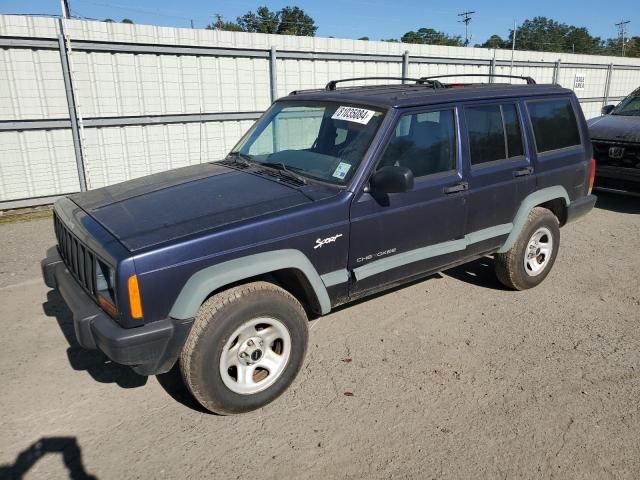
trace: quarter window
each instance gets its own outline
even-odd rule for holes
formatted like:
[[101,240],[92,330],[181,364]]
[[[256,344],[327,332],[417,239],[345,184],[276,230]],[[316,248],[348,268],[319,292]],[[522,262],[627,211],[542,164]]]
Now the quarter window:
[[396,165],[408,168],[413,172],[415,178],[456,169],[456,136],[454,110],[442,110],[422,113],[403,115],[399,120],[395,130],[394,135],[390,141],[380,162],[379,167]]
[[527,103],[535,138],[537,150],[540,153],[578,145],[581,143],[580,136],[573,108],[569,99],[560,99],[556,100],[549,100],[530,102]]
[[471,164],[475,165],[522,156],[524,152],[519,119],[515,104],[471,106],[465,108],[465,114],[469,139]]

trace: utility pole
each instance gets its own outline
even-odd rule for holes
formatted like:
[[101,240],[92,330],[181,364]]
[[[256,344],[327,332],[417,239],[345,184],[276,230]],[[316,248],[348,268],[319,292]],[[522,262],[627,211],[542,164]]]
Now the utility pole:
[[71,14],[70,10],[69,1],[67,0],[61,0],[62,17],[66,19],[70,18]]
[[214,30],[218,30],[220,26],[221,25],[222,25],[223,18],[221,14],[217,13],[216,13],[213,15],[215,19],[214,26]]
[[464,45],[467,47],[470,41],[469,30],[469,24],[471,20],[471,15],[477,12],[473,11],[466,11],[459,14],[457,15],[463,19],[459,21],[465,24],[465,40]]
[[625,34],[626,24],[630,23],[629,19],[628,21],[620,20],[622,21],[614,25],[618,27],[619,35],[619,36],[621,40],[621,54],[624,58],[625,42]]
[[512,45],[511,60],[510,71],[510,75],[512,75],[514,58],[514,54],[516,41],[517,25],[516,21],[514,19],[514,26],[512,36]]

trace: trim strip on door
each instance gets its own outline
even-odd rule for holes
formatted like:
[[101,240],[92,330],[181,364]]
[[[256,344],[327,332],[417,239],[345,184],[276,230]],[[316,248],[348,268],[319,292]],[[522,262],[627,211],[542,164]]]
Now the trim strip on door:
[[[509,234],[513,228],[513,223],[508,223],[490,227],[467,234],[461,239],[444,242],[400,253],[393,256],[374,261],[353,270],[357,281],[361,280],[388,270],[426,259],[459,251],[465,250],[469,245],[500,236]],[[333,272],[325,275],[332,275],[338,272]],[[324,282],[324,275],[321,277]]]

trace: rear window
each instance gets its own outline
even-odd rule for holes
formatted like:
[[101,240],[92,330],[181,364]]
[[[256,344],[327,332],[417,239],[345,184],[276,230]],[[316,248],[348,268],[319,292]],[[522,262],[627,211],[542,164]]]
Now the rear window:
[[534,133],[537,151],[541,153],[573,146],[580,145],[581,141],[574,111],[571,103],[569,99],[559,99],[530,102],[526,102],[529,112]]
[[523,155],[523,146],[519,120],[515,104],[495,104],[469,107],[465,107],[465,114],[469,139],[471,165],[477,165],[502,160],[506,160]]

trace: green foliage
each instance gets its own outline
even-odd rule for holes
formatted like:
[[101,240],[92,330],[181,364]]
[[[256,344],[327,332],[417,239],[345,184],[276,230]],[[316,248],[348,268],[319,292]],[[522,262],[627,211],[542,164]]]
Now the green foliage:
[[258,8],[255,13],[250,11],[244,15],[237,18],[237,24],[241,27],[242,31],[258,33],[275,34],[277,32],[280,21],[279,20],[278,12],[271,12],[266,5]]
[[127,18],[125,18],[121,20],[121,23],[130,24],[134,24],[134,23],[131,19]]
[[367,41],[368,41],[371,39],[367,36],[362,37],[358,38],[358,40]]
[[[260,33],[305,36],[314,36],[318,28],[313,19],[297,6],[287,6],[278,11],[271,11],[267,6],[261,6],[254,12],[250,11],[242,16],[237,18],[237,23],[224,22],[221,29]],[[212,28],[217,28],[216,23]]]
[[[591,36],[586,28],[560,23],[545,17],[536,17],[525,20],[516,32],[516,49],[525,50],[590,54],[599,54],[604,42],[599,38]],[[508,44],[511,44],[514,33],[511,29],[509,37]]]
[[500,37],[498,34],[494,34],[482,44],[475,45],[476,47],[496,49],[497,48],[510,48],[511,45]]
[[420,28],[419,30],[406,32],[401,38],[401,42],[406,43],[455,46],[464,46],[460,36],[450,36],[443,32],[430,28]]
[[243,31],[240,25],[234,22],[224,22],[220,16],[215,22],[206,26],[205,29],[210,30],[238,31]]
[[292,7],[286,6],[278,12],[279,22],[278,28],[276,33],[286,35],[309,36],[314,36],[318,28],[315,24],[314,20],[301,9],[296,6]]

